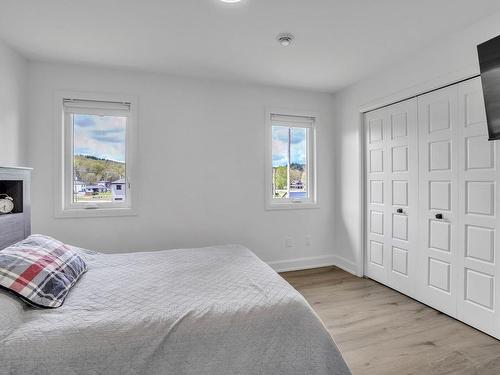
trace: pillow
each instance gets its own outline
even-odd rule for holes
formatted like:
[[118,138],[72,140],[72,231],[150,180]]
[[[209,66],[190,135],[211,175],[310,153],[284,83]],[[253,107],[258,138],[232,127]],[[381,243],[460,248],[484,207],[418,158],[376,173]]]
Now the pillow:
[[0,286],[12,292],[33,306],[47,308],[56,308],[62,305],[68,293],[78,280],[87,270],[87,265],[77,252],[71,250],[64,244],[50,237],[41,235],[32,235],[26,239],[0,251]]

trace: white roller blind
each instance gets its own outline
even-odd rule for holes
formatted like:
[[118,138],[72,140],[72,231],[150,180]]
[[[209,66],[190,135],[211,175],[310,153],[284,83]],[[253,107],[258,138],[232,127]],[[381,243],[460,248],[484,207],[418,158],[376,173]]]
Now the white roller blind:
[[313,117],[299,116],[295,116],[275,114],[271,114],[271,122],[275,125],[279,125],[291,127],[314,127],[315,118]]
[[95,100],[69,99],[63,99],[63,103],[65,111],[73,111],[73,110],[77,112],[83,110],[98,110],[119,111],[130,112],[130,108],[131,104],[126,102],[99,101]]

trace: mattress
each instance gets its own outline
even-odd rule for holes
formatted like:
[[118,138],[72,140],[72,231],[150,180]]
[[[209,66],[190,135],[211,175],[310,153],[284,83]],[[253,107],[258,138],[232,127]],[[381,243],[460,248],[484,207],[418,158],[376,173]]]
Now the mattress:
[[304,298],[268,266],[247,249],[237,244],[203,248],[121,254],[84,253],[89,270],[72,290],[63,306],[57,309],[45,310],[30,308],[9,296],[2,295],[0,310],[4,316],[0,325],[0,374],[105,374],[240,375],[269,374],[275,375],[350,374],[349,370],[332,338]]

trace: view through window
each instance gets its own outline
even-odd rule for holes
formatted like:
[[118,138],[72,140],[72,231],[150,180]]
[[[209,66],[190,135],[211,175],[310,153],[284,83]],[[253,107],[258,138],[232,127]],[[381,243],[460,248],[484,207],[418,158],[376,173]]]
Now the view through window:
[[73,129],[73,193],[72,203],[89,202],[121,202],[126,200],[126,132],[127,116],[100,115],[81,113],[71,113],[71,122]]
[[300,200],[309,198],[308,167],[308,151],[309,135],[310,129],[306,127],[302,127],[284,126],[280,124],[272,125],[272,182],[273,188],[272,193],[273,199],[285,199]]

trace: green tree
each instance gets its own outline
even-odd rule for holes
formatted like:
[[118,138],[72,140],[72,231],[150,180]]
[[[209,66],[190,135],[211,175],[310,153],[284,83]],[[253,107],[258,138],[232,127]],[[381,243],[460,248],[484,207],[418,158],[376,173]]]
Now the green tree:
[[287,188],[286,186],[287,182],[287,167],[285,166],[280,166],[278,167],[274,167],[274,179],[275,189],[278,190],[283,190]]
[[93,185],[102,180],[110,182],[115,181],[125,176],[125,164],[123,163],[110,160],[102,159],[93,156],[83,155],[76,155],[74,159],[74,172],[77,178],[89,185]]

